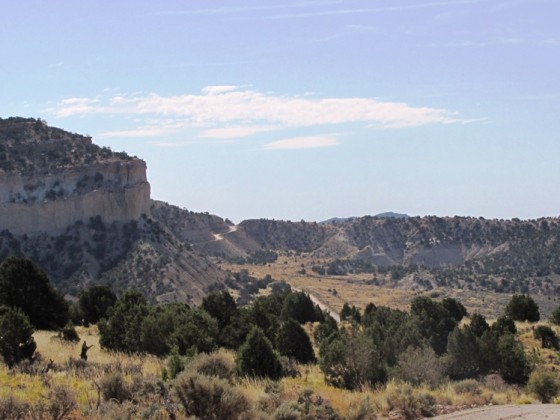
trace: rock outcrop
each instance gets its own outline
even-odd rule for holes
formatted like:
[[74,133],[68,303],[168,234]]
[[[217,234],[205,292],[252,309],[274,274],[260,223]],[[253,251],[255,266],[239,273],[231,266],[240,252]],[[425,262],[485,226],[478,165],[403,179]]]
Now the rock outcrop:
[[150,186],[146,178],[146,162],[122,153],[116,153],[92,144],[91,138],[65,132],[48,126],[39,120],[19,119],[0,120],[0,231],[5,229],[15,234],[26,234],[46,231],[53,232],[59,231],[76,222],[100,215],[108,222],[134,220],[150,212]]

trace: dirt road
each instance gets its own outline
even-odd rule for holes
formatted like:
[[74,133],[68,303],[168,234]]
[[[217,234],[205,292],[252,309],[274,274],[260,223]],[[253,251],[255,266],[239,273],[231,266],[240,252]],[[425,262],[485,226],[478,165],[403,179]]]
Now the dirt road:
[[462,411],[435,417],[432,419],[445,420],[476,420],[480,419],[489,420],[508,420],[521,419],[526,420],[555,419],[560,419],[560,405],[552,404],[530,404],[528,405],[509,405],[485,407]]

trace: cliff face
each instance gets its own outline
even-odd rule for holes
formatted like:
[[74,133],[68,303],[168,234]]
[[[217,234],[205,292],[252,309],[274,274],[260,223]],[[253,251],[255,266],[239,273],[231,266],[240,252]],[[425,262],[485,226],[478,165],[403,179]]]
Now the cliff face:
[[142,160],[93,145],[90,138],[51,128],[39,121],[23,119],[0,120],[0,230],[6,229],[15,234],[34,233],[44,231],[58,231],[76,222],[100,215],[108,222],[138,219],[143,214],[148,215],[150,210],[150,187],[146,177],[146,164]]
[[155,301],[181,301],[198,304],[212,286],[225,280],[224,273],[200,254],[194,252],[180,235],[193,227],[168,226],[153,219],[151,213],[150,186],[146,178],[146,163],[140,159],[93,144],[91,138],[48,126],[40,120],[18,118],[0,119],[0,261],[11,254],[31,259],[43,268],[62,292],[76,296],[80,290],[93,282],[107,285],[117,292],[133,287]]

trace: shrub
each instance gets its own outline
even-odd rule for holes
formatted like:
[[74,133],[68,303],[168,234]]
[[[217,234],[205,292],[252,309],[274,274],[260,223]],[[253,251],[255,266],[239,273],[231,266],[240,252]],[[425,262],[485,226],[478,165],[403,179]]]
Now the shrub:
[[556,325],[560,325],[560,305],[555,308],[550,317],[550,321],[554,324]]
[[229,355],[222,352],[213,352],[215,353],[197,355],[188,365],[190,371],[198,373],[207,376],[216,377],[230,382],[233,378],[235,373],[235,363]]
[[375,408],[369,396],[366,396],[357,403],[351,404],[347,412],[344,417],[345,420],[376,420],[377,416],[374,414]]
[[387,379],[387,373],[378,350],[370,338],[353,329],[348,332],[344,331],[333,334],[321,343],[320,350],[320,367],[324,374],[326,382],[336,387],[352,390],[364,385],[375,385],[384,383]]
[[299,394],[297,402],[302,409],[303,418],[331,420],[338,420],[340,417],[333,408],[328,401],[319,395],[315,394],[313,390],[309,389],[305,389]]
[[292,400],[282,403],[274,413],[272,418],[276,420],[310,419],[337,420],[341,418],[326,400],[309,389],[305,389],[299,394],[297,401]]
[[20,308],[4,308],[0,309],[0,352],[7,366],[11,367],[25,359],[31,359],[36,349],[36,344],[33,338],[33,328],[30,323],[29,319]]
[[286,377],[296,378],[301,376],[300,372],[298,368],[298,364],[296,360],[292,358],[285,356],[280,356],[280,361],[282,368],[282,375]]
[[110,373],[103,377],[100,383],[101,394],[102,394],[104,400],[107,401],[113,400],[121,403],[126,400],[130,399],[131,393],[128,385],[125,381],[121,373],[117,372],[113,372],[115,373]]
[[560,382],[558,381],[557,374],[549,371],[539,370],[540,371],[535,371],[530,375],[527,387],[529,391],[537,396],[542,403],[550,403],[560,392]]
[[482,392],[479,382],[473,379],[466,379],[461,381],[454,383],[453,388],[456,393],[459,394],[480,395]]
[[70,322],[60,331],[58,335],[61,340],[71,342],[78,342],[80,339],[73,324]]
[[17,420],[27,418],[30,410],[30,406],[26,402],[19,399],[11,395],[4,397],[0,397],[0,418],[8,420]]
[[445,367],[434,351],[431,347],[410,347],[399,356],[398,367],[398,374],[399,378],[416,386],[423,384],[427,384],[431,387],[436,387],[442,383],[445,379]]
[[194,372],[185,372],[176,379],[173,386],[174,393],[183,407],[187,416],[193,416],[204,419],[237,419],[243,417],[246,412],[250,410],[250,404],[246,397],[237,389],[224,380],[217,377],[210,377]]
[[485,387],[489,389],[495,393],[502,393],[509,389],[509,385],[505,382],[499,374],[488,374],[484,379],[484,383]]
[[68,387],[61,385],[54,385],[49,392],[47,400],[45,402],[38,405],[33,408],[33,418],[61,420],[68,417],[69,415],[77,406],[76,398],[73,391]]
[[414,389],[410,384],[404,383],[390,383],[387,388],[386,397],[388,407],[390,411],[394,411],[401,415],[401,418],[413,420],[422,417],[432,417],[435,413],[436,402],[434,397],[425,393],[415,394]]
[[184,370],[188,360],[188,358],[177,354],[174,354],[169,357],[168,363],[167,370],[164,371],[164,379],[168,379],[165,377],[169,376],[170,379],[174,379]]
[[502,335],[508,333],[515,334],[517,331],[514,320],[508,316],[502,316],[497,319],[491,326],[491,330],[499,335]]
[[217,346],[216,341],[218,334],[218,322],[205,311],[200,309],[193,309],[185,312],[175,321],[176,325],[170,339],[171,347],[175,347],[180,355],[184,355],[193,352],[210,352],[215,350]]

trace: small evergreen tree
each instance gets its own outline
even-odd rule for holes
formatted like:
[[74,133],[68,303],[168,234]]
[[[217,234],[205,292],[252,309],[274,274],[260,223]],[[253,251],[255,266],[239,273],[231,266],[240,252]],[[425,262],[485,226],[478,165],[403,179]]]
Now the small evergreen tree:
[[203,352],[207,353],[215,350],[217,346],[216,340],[219,332],[218,326],[218,322],[203,310],[198,309],[192,309],[176,320],[176,326],[170,338],[171,347],[176,349],[180,355],[185,355],[191,353]]
[[320,367],[324,374],[326,382],[336,387],[353,390],[363,385],[375,385],[384,383],[387,379],[387,373],[379,352],[371,339],[367,336],[352,328],[349,332],[344,330],[333,334],[323,341],[320,348]]
[[236,361],[237,370],[239,374],[255,377],[278,379],[282,376],[282,367],[278,356],[274,350],[272,344],[264,334],[261,329],[257,327],[253,327],[247,337],[246,341],[240,348],[237,354]]
[[358,323],[362,322],[361,321],[361,314],[359,308],[353,305],[351,306],[346,302],[345,302],[341,310],[340,315],[340,319],[343,321],[352,321],[352,320]]
[[417,296],[411,303],[411,316],[417,321],[421,333],[430,344],[439,356],[446,351],[448,337],[461,320],[464,312],[464,307],[452,298],[445,303],[435,301],[426,296]]
[[117,300],[117,297],[113,291],[107,287],[102,285],[94,285],[83,291],[79,294],[79,306],[81,314],[82,315],[84,324],[96,324],[99,320],[105,316],[109,308],[113,306]]
[[538,322],[540,318],[539,308],[537,304],[530,296],[526,295],[513,295],[505,310],[505,315],[509,317],[515,321],[519,321]]
[[478,313],[476,313],[471,316],[471,321],[469,325],[470,329],[474,335],[480,338],[490,328],[484,316]]
[[512,383],[525,384],[527,381],[531,370],[531,366],[524,352],[522,344],[511,334],[504,334],[499,338],[498,343],[499,367],[499,373],[505,381]]
[[281,324],[277,337],[277,348],[280,354],[296,360],[301,363],[310,363],[315,361],[315,355],[309,337],[300,324],[295,319],[290,319]]
[[448,370],[450,378],[458,380],[475,377],[481,373],[484,366],[480,343],[477,337],[470,328],[464,327],[465,328],[456,327],[450,335],[448,341],[447,354]]
[[150,307],[147,316],[143,318],[140,330],[140,334],[142,346],[142,350],[157,356],[163,356],[169,353],[172,345],[170,338],[176,327],[177,321],[182,318],[183,313],[189,310],[188,306],[174,303],[163,306]]
[[33,337],[33,328],[27,315],[20,308],[12,308],[0,307],[0,352],[6,364],[10,368],[24,359],[31,359],[35,351],[36,347]]
[[202,303],[202,308],[210,315],[218,321],[218,325],[221,330],[229,324],[231,319],[237,311],[237,306],[233,298],[228,291],[223,291],[221,292],[213,292],[204,297]]
[[321,342],[333,333],[338,331],[338,326],[336,320],[331,316],[327,312],[324,315],[324,321],[317,326],[314,331],[314,338],[316,342],[320,345]]
[[226,348],[237,350],[244,342],[253,324],[250,310],[245,308],[239,308],[236,312],[230,319],[230,323],[220,331],[218,338],[218,344]]
[[61,294],[54,289],[45,273],[30,260],[14,257],[7,257],[0,265],[0,304],[9,307],[19,307],[28,316],[31,323],[35,328],[52,330],[62,327],[69,321],[68,305]]
[[107,312],[107,317],[99,321],[98,325],[100,337],[100,345],[105,348],[130,353],[140,352],[143,350],[140,330],[142,323],[148,312],[148,306],[145,298],[140,292],[133,290],[128,290],[123,295]]
[[313,322],[322,320],[322,313],[319,308],[318,310],[308,295],[302,292],[293,292],[288,294],[284,300],[280,316],[282,320],[294,319],[300,323]]
[[509,333],[510,334],[515,334],[517,331],[514,320],[507,316],[502,316],[497,319],[491,326],[491,330],[501,336],[501,335]]
[[459,322],[467,315],[467,311],[463,304],[457,300],[453,298],[444,298],[441,303],[443,307],[447,310],[450,316],[458,322]]

